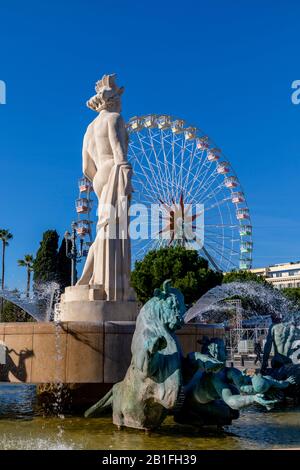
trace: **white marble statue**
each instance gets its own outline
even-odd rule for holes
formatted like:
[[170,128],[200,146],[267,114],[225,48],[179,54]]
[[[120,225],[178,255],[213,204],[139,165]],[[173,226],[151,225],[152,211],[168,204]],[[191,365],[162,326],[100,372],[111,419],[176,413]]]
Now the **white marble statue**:
[[[131,182],[132,169],[127,160],[128,137],[124,121],[120,114],[121,110],[121,95],[125,88],[118,88],[115,82],[115,75],[104,75],[102,79],[96,83],[96,94],[87,102],[87,106],[100,114],[89,124],[83,140],[83,174],[92,182],[95,193],[98,199],[98,221],[96,238],[89,251],[82,275],[77,284],[82,285],[89,285],[102,290],[104,300],[120,300],[124,301],[132,299],[132,291],[129,285],[130,273],[130,241],[128,235],[128,218],[127,211],[120,211],[120,203],[128,203],[132,191]],[[122,236],[119,232],[120,218],[124,231]],[[109,210],[110,206],[114,210]]]

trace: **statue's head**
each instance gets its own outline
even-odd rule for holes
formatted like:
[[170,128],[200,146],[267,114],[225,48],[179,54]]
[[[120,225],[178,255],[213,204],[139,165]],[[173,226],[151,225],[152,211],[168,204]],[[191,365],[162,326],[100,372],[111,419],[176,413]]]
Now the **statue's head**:
[[226,350],[224,340],[220,338],[212,338],[210,339],[206,336],[204,336],[201,341],[202,347],[202,353],[207,355],[221,362],[226,362]]
[[184,322],[183,318],[186,310],[183,294],[179,290],[172,287],[170,279],[163,283],[163,289],[155,289],[154,293],[154,297],[147,302],[144,307],[150,310],[156,321],[159,320],[169,331],[174,331],[180,328]]
[[101,80],[97,81],[95,88],[96,94],[87,101],[87,106],[94,111],[99,112],[105,109],[109,111],[116,112],[121,112],[121,96],[124,91],[124,87],[119,88],[115,83],[116,77],[116,73],[111,75],[104,75]]

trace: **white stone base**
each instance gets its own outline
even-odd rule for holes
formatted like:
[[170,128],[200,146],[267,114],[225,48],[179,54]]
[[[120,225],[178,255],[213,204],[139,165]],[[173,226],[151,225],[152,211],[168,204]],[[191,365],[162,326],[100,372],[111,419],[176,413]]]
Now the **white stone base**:
[[56,310],[60,321],[75,321],[94,322],[117,321],[135,321],[139,310],[138,304],[135,300],[121,301],[111,301],[103,300],[103,291],[100,286],[79,286],[66,287],[65,292],[61,297],[61,301]]

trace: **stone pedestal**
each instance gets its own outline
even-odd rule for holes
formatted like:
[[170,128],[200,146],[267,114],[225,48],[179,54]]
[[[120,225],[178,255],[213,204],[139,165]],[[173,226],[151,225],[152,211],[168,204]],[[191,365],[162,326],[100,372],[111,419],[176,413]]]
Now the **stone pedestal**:
[[73,321],[96,322],[117,321],[135,321],[138,313],[138,304],[135,300],[123,301],[108,301],[103,299],[104,295],[102,286],[84,286],[78,285],[65,288],[65,292],[61,297],[61,301],[58,308],[59,321]]

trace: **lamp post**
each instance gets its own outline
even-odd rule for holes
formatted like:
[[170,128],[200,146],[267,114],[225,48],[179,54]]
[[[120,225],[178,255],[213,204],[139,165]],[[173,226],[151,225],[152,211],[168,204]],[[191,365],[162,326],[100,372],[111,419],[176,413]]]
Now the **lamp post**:
[[[71,235],[67,230],[64,236],[66,243],[66,256],[71,259],[71,286],[75,285],[77,281],[77,275],[76,264],[81,261],[82,256],[83,244],[83,239],[80,239],[80,248],[78,253],[77,246],[77,232],[76,230],[77,226],[77,222],[72,222],[71,226],[72,230]],[[71,241],[71,249],[69,252],[69,246],[68,241]]]

